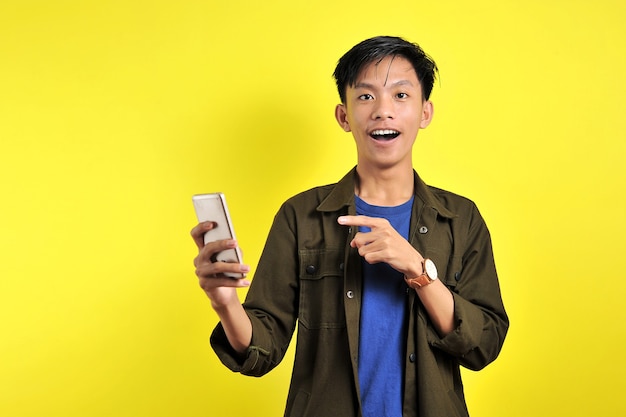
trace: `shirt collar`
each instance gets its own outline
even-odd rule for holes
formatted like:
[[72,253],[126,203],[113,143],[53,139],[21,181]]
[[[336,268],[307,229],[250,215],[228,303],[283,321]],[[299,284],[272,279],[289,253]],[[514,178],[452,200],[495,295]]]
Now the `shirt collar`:
[[[354,188],[356,180],[356,166],[351,171],[346,174],[335,186],[328,196],[321,202],[317,208],[318,211],[327,212],[335,212],[346,206],[354,205]],[[436,210],[440,216],[447,218],[452,218],[456,217],[430,189],[421,179],[414,170],[414,190],[416,198],[420,199],[424,204]]]

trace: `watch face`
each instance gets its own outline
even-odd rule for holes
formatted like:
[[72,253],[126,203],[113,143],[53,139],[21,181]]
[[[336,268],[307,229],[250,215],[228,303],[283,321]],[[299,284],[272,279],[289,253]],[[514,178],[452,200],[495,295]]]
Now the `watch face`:
[[430,278],[434,280],[438,278],[437,274],[437,270],[435,265],[433,261],[429,259],[424,260],[424,265],[425,271]]

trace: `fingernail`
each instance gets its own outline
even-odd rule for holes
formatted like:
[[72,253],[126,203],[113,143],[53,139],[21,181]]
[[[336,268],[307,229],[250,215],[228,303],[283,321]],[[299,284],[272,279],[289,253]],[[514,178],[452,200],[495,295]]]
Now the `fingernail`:
[[337,220],[339,224],[344,224],[346,222],[346,218],[344,216],[340,216]]

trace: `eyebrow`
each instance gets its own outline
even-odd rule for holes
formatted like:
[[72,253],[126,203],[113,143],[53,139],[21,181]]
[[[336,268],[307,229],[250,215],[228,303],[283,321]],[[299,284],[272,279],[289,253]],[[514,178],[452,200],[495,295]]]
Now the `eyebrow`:
[[[359,82],[354,85],[354,89],[360,88],[369,89],[373,89],[376,87],[372,84],[371,84],[363,82]],[[390,85],[391,87],[408,85],[409,86],[413,86],[412,82],[408,80],[400,80],[395,82]]]

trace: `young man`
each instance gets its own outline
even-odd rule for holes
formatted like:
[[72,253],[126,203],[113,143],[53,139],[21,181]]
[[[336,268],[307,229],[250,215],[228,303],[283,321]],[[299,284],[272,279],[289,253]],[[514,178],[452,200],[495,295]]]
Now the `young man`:
[[259,377],[274,368],[282,359],[297,325],[298,333],[293,374],[286,407],[285,416],[403,416],[438,417],[467,416],[459,365],[478,371],[495,359],[500,352],[508,327],[508,319],[502,303],[489,232],[475,205],[465,198],[425,185],[413,169],[412,149],[419,130],[427,127],[433,118],[433,105],[429,99],[437,70],[434,62],[416,45],[396,37],[377,37],[360,42],[341,58],[334,73],[341,101],[334,112],[339,125],[354,136],[358,154],[356,167],[337,183],[312,189],[287,200],[277,213],[244,305],[239,304],[235,288],[249,285],[248,281],[223,277],[225,272],[249,271],[248,266],[211,262],[215,253],[236,245],[236,241],[218,241],[203,245],[203,234],[216,225],[210,222],[197,225],[191,232],[200,252],[195,260],[197,276],[220,319],[210,341],[221,361],[231,370]]

